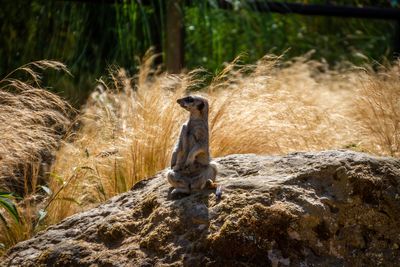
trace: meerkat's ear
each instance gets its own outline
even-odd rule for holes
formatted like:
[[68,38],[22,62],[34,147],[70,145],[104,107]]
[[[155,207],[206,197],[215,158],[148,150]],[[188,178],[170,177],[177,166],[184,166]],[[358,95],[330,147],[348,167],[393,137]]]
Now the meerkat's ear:
[[204,107],[205,105],[202,101],[198,106],[198,109],[201,111]]

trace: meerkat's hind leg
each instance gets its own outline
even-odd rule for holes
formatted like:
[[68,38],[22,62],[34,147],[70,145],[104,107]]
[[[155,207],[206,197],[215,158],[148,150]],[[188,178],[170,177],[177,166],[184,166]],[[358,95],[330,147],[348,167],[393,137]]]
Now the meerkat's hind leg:
[[175,195],[181,193],[185,194],[189,194],[190,192],[189,186],[188,185],[186,181],[177,173],[172,170],[170,170],[169,172],[168,170],[167,177],[168,181],[173,188],[174,188],[171,192],[172,195]]
[[185,182],[178,173],[172,170],[169,170],[167,173],[167,179],[171,186],[175,188],[182,187],[184,187],[186,183]]

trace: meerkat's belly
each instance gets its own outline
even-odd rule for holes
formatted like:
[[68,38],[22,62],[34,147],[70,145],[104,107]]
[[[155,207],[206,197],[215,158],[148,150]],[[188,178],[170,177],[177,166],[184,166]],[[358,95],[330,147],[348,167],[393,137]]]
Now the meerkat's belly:
[[208,139],[207,137],[203,137],[199,140],[198,136],[195,135],[195,133],[189,133],[188,139],[189,147],[189,152],[193,149],[197,149],[201,152],[196,156],[195,161],[198,165],[204,165],[202,166],[208,165],[210,156],[209,155],[208,143]]

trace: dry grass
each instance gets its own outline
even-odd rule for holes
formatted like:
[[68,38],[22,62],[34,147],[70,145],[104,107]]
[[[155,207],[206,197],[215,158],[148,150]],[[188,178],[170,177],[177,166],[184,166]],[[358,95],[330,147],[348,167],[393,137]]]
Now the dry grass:
[[[9,246],[29,237],[34,233],[35,223],[39,206],[38,202],[43,198],[43,194],[38,194],[39,185],[46,184],[45,180],[54,156],[54,151],[58,148],[60,140],[69,126],[73,110],[69,104],[56,95],[49,92],[41,87],[41,77],[37,71],[48,69],[67,71],[64,65],[54,61],[44,60],[30,63],[15,70],[0,81],[0,191],[12,192],[16,195],[23,197],[18,204],[21,222],[17,223],[3,213],[4,222],[0,224],[0,243]],[[27,77],[25,82],[14,77],[21,73]]]
[[[36,189],[37,180],[33,178],[38,176],[35,172],[41,172],[41,164],[47,164],[51,163],[52,153],[58,145],[60,139],[65,132],[70,123],[71,113],[72,109],[67,102],[64,101],[59,97],[41,88],[40,83],[40,76],[34,69],[44,70],[48,68],[67,71],[64,65],[58,62],[52,61],[37,61],[21,67],[8,75],[0,81],[0,131],[1,135],[0,142],[0,187],[11,192],[18,192],[21,196],[27,191]],[[17,71],[26,73],[29,77],[27,83],[12,77]],[[32,176],[33,179],[25,180],[27,176]]]
[[240,64],[239,59],[228,65],[207,84],[202,78],[207,76],[204,71],[198,70],[179,75],[161,73],[151,68],[154,57],[150,52],[145,57],[138,75],[131,78],[121,69],[112,71],[110,81],[101,83],[91,96],[80,117],[82,126],[73,138],[74,142],[65,142],[57,153],[49,185],[53,193],[43,208],[48,211],[46,223],[53,224],[72,214],[89,208],[119,193],[129,190],[136,181],[152,175],[168,166],[172,148],[181,126],[188,114],[176,104],[176,99],[195,88],[202,88],[197,94],[206,95],[211,105],[210,115],[211,149],[213,157],[236,153],[279,154],[296,151],[349,148],[384,155],[399,156],[399,111],[400,96],[397,65],[377,73],[351,67],[331,71],[326,64],[309,60],[305,57],[282,63],[279,58],[267,56],[252,66]]
[[371,153],[387,155],[398,157],[400,156],[400,67],[400,62],[398,62],[391,68],[383,68],[377,73],[370,72],[368,78],[364,80],[358,92],[354,107],[354,114],[357,120],[361,122],[363,139],[367,140],[366,149]]

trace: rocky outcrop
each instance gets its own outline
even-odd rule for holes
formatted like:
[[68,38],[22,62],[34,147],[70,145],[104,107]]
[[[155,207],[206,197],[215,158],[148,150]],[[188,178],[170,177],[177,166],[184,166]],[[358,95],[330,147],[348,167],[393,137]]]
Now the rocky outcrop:
[[13,247],[1,261],[5,266],[182,266],[394,266],[400,262],[400,159],[374,157],[366,154],[346,151],[327,151],[314,153],[295,153],[282,156],[232,155],[217,159],[220,172],[216,180],[224,187],[222,197],[219,201],[213,191],[205,191],[171,200],[170,189],[163,172],[150,179],[139,182],[131,191],[113,198],[96,208],[70,217],[34,237]]

